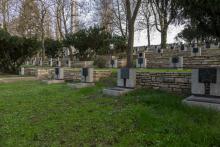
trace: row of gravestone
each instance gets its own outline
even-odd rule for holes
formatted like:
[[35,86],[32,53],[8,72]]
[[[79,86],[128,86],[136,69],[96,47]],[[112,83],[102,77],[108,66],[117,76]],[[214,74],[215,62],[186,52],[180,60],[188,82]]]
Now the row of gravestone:
[[[196,99],[201,101],[201,98],[205,98],[205,101],[209,101],[210,98],[212,103],[214,98],[215,99],[219,99],[220,97],[220,68],[202,68],[198,69],[192,69],[191,84],[192,85],[191,90],[192,96],[183,101],[192,101]],[[103,93],[109,95],[116,96],[120,96],[135,89],[136,87],[136,70],[131,68],[123,68],[118,70],[117,79],[117,86],[112,88],[103,89]],[[94,72],[93,68],[82,68],[81,71],[81,83],[73,83],[67,84],[71,87],[76,88],[81,88],[93,86],[95,85],[93,77],[94,77]],[[56,83],[65,82],[64,79],[64,69],[60,67],[56,67],[55,70],[55,75],[53,80],[48,80],[47,83]]]

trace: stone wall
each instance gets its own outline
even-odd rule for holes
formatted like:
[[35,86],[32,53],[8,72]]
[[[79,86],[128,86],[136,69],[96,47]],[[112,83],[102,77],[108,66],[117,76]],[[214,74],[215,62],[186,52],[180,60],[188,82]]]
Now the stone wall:
[[169,92],[178,93],[186,95],[189,95],[191,92],[191,73],[157,73],[141,72],[137,72],[137,86],[140,87],[146,88],[159,89],[164,90]]
[[[36,76],[37,79],[52,79],[54,76],[55,72],[54,68],[25,68],[25,75],[32,76]],[[64,68],[64,79],[67,80],[79,81],[81,79],[80,74],[80,69],[68,68]],[[94,73],[94,79],[95,81],[99,81],[102,78],[109,77],[111,75],[111,71],[107,70],[95,70]]]

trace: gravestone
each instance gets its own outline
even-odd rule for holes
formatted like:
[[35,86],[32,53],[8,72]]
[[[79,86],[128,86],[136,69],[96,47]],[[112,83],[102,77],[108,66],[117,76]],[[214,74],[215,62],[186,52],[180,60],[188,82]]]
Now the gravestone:
[[49,66],[52,67],[53,65],[53,59],[51,57],[49,60]]
[[61,61],[58,59],[56,62],[56,66],[59,67],[61,67]]
[[180,69],[183,68],[183,57],[173,56],[175,57],[171,57],[170,60],[170,68],[176,68]]
[[136,67],[142,68],[146,68],[147,66],[147,61],[145,57],[145,53],[144,52],[140,52],[139,54],[138,52],[138,58],[136,60]]
[[193,47],[191,52],[191,56],[201,56],[201,48],[195,47]]
[[32,65],[36,66],[36,58],[35,58],[33,59],[32,60]]
[[71,60],[69,59],[66,60],[66,65],[67,67],[71,67]]
[[184,44],[181,44],[180,46],[180,50],[183,51],[187,51],[187,49]]
[[136,85],[136,73],[135,69],[127,68],[123,68],[118,70],[117,79],[117,87],[110,88],[106,89],[103,89],[103,93],[107,95],[114,96],[120,96],[132,91],[133,91]]
[[20,76],[24,76],[25,74],[25,68],[23,67],[21,67],[20,72]]
[[117,86],[119,87],[130,88],[135,88],[136,84],[136,73],[135,69],[127,68],[123,68],[121,69],[118,70],[117,80],[118,78],[117,82]]
[[40,66],[43,66],[43,62],[41,57],[38,62],[39,67]]
[[64,69],[59,67],[56,67],[55,70],[55,80],[63,80],[64,78]]
[[111,59],[110,62],[109,67],[112,68],[118,68],[118,60],[116,59]]
[[79,83],[69,83],[68,86],[75,89],[90,87],[94,86],[95,85],[94,80],[94,69],[92,68],[82,68],[80,73],[81,75],[81,82]]
[[184,100],[183,102],[191,105],[196,105],[203,106],[211,108],[216,108],[220,110],[220,68],[202,68],[198,69],[193,69],[192,72],[192,85],[191,90],[192,96],[189,97]]
[[92,68],[82,68],[81,71],[81,82],[87,83],[91,83],[94,82],[93,77],[94,73],[94,69]]

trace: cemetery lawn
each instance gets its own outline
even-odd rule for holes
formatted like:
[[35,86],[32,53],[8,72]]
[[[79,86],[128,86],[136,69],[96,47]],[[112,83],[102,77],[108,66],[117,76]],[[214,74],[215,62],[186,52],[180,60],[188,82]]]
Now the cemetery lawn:
[[181,146],[220,146],[220,113],[200,108],[192,108],[182,105],[181,100],[185,97],[170,94],[160,91],[140,89],[125,96],[117,98],[102,95],[102,86],[113,85],[112,79],[107,79],[99,83],[96,87],[77,90],[72,90],[64,84],[52,85],[46,85],[37,81],[33,82],[21,82],[6,84],[0,84],[0,145],[5,147],[10,146],[22,147],[27,146],[133,146],[172,146],[176,147]]

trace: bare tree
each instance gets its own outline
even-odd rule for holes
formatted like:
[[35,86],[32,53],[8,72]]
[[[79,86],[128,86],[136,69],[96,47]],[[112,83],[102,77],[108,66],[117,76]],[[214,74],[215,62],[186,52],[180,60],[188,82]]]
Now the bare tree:
[[166,48],[167,40],[167,34],[168,28],[171,23],[175,18],[177,11],[175,9],[175,0],[150,0],[151,7],[154,15],[155,20],[155,24],[156,28],[161,34],[161,48]]
[[134,28],[136,17],[137,19],[138,12],[140,8],[142,0],[138,0],[135,2],[131,0],[125,0],[126,12],[126,16],[128,24],[128,37],[127,54],[127,66],[128,68],[132,67],[133,52],[134,36]]

